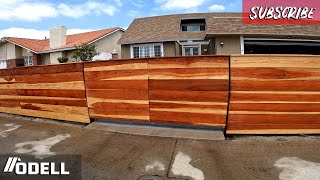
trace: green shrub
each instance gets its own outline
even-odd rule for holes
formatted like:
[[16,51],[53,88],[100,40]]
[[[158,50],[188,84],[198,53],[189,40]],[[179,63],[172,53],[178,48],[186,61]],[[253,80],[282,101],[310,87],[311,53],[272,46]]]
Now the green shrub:
[[65,63],[69,60],[68,59],[67,57],[60,57],[57,59],[59,62],[60,63]]
[[90,44],[85,44],[81,46],[76,46],[75,45],[76,49],[73,54],[73,59],[74,57],[77,61],[81,60],[79,61],[91,61],[94,56],[99,55],[99,54],[96,50],[96,45]]

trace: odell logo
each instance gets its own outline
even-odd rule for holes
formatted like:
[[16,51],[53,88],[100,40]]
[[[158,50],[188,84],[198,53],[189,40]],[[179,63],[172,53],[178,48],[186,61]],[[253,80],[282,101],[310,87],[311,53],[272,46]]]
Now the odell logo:
[[30,162],[24,163],[26,162],[21,162],[21,159],[17,157],[9,157],[4,168],[3,172],[6,173],[13,173],[13,172],[18,175],[68,175],[71,173],[68,171],[66,171],[65,167],[65,163],[63,162],[60,163],[60,168],[58,171],[56,168],[56,164],[53,162],[39,162],[41,163],[35,162]]
[[243,0],[243,23],[246,24],[320,24],[320,4],[319,0]]

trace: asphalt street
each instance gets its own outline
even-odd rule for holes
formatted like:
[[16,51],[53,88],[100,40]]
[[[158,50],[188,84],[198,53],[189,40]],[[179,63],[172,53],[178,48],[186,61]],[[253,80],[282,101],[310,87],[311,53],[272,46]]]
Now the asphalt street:
[[44,159],[60,154],[72,154],[81,155],[82,165],[82,179],[137,180],[180,179],[209,180],[222,179],[249,180],[266,179],[296,180],[300,179],[307,180],[320,179],[320,136],[240,136],[223,140],[215,141],[154,137],[108,132],[96,129],[90,129],[85,126],[54,121],[46,121],[29,118],[10,117],[1,115],[0,120],[0,151],[3,155],[11,153],[20,154],[27,154]]

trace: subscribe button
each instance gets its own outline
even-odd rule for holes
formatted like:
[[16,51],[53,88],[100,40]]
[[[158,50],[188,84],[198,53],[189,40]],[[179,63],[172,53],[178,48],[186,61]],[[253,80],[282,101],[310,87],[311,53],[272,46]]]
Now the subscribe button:
[[244,24],[320,24],[320,4],[318,0],[259,0],[243,0],[242,19]]

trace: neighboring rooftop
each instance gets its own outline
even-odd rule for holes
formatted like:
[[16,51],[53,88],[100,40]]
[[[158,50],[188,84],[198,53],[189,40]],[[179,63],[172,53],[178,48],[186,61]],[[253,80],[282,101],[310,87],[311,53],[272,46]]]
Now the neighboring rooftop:
[[[194,13],[192,14],[181,14],[160,16],[141,18],[135,19],[120,39],[118,43],[121,44],[130,44],[148,42],[170,41],[183,40],[191,40],[204,39],[207,34],[216,35],[234,35],[238,34],[245,35],[263,35],[304,36],[313,36],[320,37],[320,25],[247,25],[242,23],[242,13]],[[207,27],[206,31],[196,32],[180,32],[180,25],[181,19],[188,19],[188,18],[192,19],[197,18],[205,18]]]
[[113,28],[94,31],[70,35],[68,35],[66,41],[66,45],[63,46],[59,48],[54,49],[50,48],[50,39],[37,40],[37,39],[18,38],[14,37],[4,37],[4,40],[8,41],[17,45],[25,48],[37,53],[41,52],[52,51],[57,51],[66,49],[70,48],[71,49],[81,45],[90,43],[95,41],[116,31],[121,30],[123,29],[117,27]]

